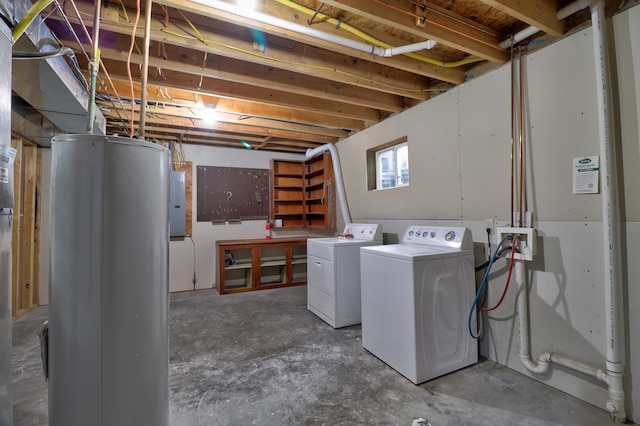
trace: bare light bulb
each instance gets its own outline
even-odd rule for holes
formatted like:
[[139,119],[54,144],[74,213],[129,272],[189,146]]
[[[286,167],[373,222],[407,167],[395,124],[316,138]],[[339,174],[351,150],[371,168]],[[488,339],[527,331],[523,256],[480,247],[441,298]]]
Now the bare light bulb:
[[200,116],[202,120],[203,120],[205,124],[210,125],[214,124],[217,120],[217,118],[215,110],[210,108],[205,108],[201,110]]

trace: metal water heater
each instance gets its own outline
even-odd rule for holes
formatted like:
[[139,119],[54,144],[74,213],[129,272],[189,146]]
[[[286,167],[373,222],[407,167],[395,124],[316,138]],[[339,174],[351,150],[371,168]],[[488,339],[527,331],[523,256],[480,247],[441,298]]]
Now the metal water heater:
[[167,149],[152,143],[114,136],[87,135],[55,136],[52,142],[52,152],[49,339],[49,424],[53,426],[92,425],[168,425],[168,292],[169,194],[170,155]]

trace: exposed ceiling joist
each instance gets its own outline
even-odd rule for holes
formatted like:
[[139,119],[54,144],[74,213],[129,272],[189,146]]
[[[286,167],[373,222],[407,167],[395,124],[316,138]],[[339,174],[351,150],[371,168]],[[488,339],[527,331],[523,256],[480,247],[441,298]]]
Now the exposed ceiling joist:
[[[563,25],[574,27],[588,19],[588,14],[577,14],[559,24],[555,13],[573,0],[292,0],[258,0],[255,13],[238,9],[236,0],[159,0],[152,2],[148,78],[144,97],[141,90],[144,18],[133,28],[138,0],[121,0],[103,4],[100,28],[101,65],[96,98],[107,122],[107,131],[182,142],[244,148],[243,140],[256,149],[303,153],[308,148],[337,141],[436,96],[508,60],[508,53],[498,45],[526,26],[531,25],[558,37],[566,32]],[[93,21],[94,3],[88,0],[74,0],[78,13],[70,2],[57,2],[44,11],[46,24],[61,42],[77,51],[81,74],[86,68],[90,42],[79,24],[82,20],[89,27]],[[141,98],[146,100],[145,135],[139,135],[139,114]],[[212,124],[203,118],[214,109],[218,120]],[[133,121],[129,119],[133,102]]]
[[519,19],[528,24],[556,37],[561,37],[564,33],[564,24],[557,19],[558,1],[554,0],[480,0],[480,1]]
[[[425,13],[425,27],[420,27],[415,24],[414,10],[409,2],[394,2],[390,0],[381,1],[371,0],[326,0],[324,3],[365,17],[372,20],[407,32],[419,36],[436,41],[496,63],[505,63],[508,59],[507,52],[498,46],[500,41],[497,37],[464,24],[450,17],[430,12],[427,6]],[[406,14],[398,9],[406,9]],[[392,5],[397,7],[388,7]]]

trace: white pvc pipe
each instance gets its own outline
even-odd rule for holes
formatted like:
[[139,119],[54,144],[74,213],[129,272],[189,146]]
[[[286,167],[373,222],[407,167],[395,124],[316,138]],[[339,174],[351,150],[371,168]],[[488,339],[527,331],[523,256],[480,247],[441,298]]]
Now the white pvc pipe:
[[535,34],[540,31],[537,27],[530,26],[520,31],[511,37],[499,43],[499,47],[506,49]]
[[[604,1],[600,0],[590,5],[596,63],[596,85],[597,93],[600,145],[601,195],[603,223],[604,266],[607,352],[606,370],[614,377],[619,378],[620,383],[611,383],[609,405],[616,410],[611,412],[617,420],[626,419],[624,396],[622,388],[622,376],[624,372],[624,347],[622,343],[623,325],[620,314],[621,310],[620,257],[616,185],[615,156],[614,151],[610,70],[605,18]],[[611,387],[619,390],[612,392]]]
[[[394,48],[384,48],[360,42],[314,29],[309,26],[305,26],[293,23],[289,21],[255,11],[237,7],[235,5],[218,0],[189,0],[193,3],[199,4],[251,19],[265,24],[274,26],[336,44],[382,57],[389,57],[404,53],[414,52],[420,50],[432,48],[436,42],[429,40],[426,41]],[[427,42],[432,47],[424,47]]]
[[604,4],[603,0],[578,0],[558,11],[557,18],[561,20],[586,7],[590,8],[593,31],[594,48],[596,68],[596,83],[598,110],[600,150],[600,169],[602,173],[602,197],[605,295],[606,329],[607,350],[606,355],[606,370],[590,366],[555,353],[545,352],[535,361],[531,358],[529,339],[528,299],[524,261],[516,261],[516,282],[518,287],[517,306],[519,319],[520,345],[519,355],[526,368],[532,372],[542,374],[547,372],[551,363],[555,363],[590,376],[602,381],[608,385],[609,399],[605,406],[617,422],[626,423],[625,397],[623,380],[624,372],[623,346],[624,324],[621,320],[621,309],[620,258],[617,198],[615,179],[615,157],[613,140],[611,87]]
[[398,47],[394,47],[386,49],[383,55],[385,57],[389,57],[398,55],[417,51],[426,49],[427,50],[431,49],[437,45],[437,42],[432,40],[427,40],[422,42]]
[[536,361],[532,361],[530,348],[528,300],[528,291],[526,283],[525,268],[524,260],[515,260],[515,278],[517,286],[517,307],[519,326],[519,357],[527,369],[535,373],[542,374],[546,373],[549,368],[549,358],[545,356],[540,358]]
[[570,16],[579,11],[587,8],[591,6],[591,5],[595,1],[591,0],[577,0],[570,4],[559,10],[556,15],[558,20],[563,20]]
[[[557,11],[556,17],[559,21],[563,20],[577,12],[583,9],[590,7],[594,0],[578,0]],[[502,41],[499,45],[500,48],[506,49],[535,34],[541,30],[534,26],[529,26],[520,31],[509,38]]]
[[347,202],[343,181],[339,157],[337,149],[334,144],[325,144],[313,149],[308,149],[306,152],[306,157],[311,158],[320,153],[326,151],[330,151],[331,154],[333,167],[336,184],[336,191],[338,196],[338,200],[340,204],[341,212],[345,224],[348,224],[352,222]]

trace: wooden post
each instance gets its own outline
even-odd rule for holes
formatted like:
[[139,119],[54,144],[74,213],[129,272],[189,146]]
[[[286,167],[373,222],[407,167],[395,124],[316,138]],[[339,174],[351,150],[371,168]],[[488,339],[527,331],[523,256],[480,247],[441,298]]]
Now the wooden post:
[[21,304],[20,308],[25,309],[33,306],[34,292],[34,256],[36,187],[37,151],[36,146],[32,145],[23,144],[23,180],[22,195],[23,199],[22,214],[22,255],[20,269],[20,284],[21,292],[20,296]]
[[17,150],[14,166],[14,201],[12,235],[12,280],[11,289],[12,317],[16,317],[20,308],[20,288],[19,284],[20,280],[20,265],[22,233],[22,197],[21,193],[22,189],[22,141],[19,139],[11,139],[11,146]]

